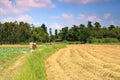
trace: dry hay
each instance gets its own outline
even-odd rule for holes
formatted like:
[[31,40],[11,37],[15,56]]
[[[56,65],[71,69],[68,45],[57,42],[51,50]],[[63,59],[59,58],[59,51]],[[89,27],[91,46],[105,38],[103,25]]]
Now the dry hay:
[[85,45],[71,45],[67,46],[67,48],[62,49],[57,52],[46,59],[45,62],[46,73],[48,80],[120,80],[120,45],[93,45],[87,44]]

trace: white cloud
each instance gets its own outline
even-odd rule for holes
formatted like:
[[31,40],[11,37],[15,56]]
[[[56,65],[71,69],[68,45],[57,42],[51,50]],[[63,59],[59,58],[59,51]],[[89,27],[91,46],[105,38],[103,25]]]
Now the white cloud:
[[95,15],[90,15],[92,16],[88,16],[87,19],[88,21],[97,22],[95,21],[99,22],[102,20]]
[[63,13],[61,17],[68,20],[73,19],[73,15],[72,14],[68,14],[64,13],[64,15]]
[[49,0],[16,0],[16,5],[21,7],[24,8],[29,8],[27,9],[32,8],[43,8],[48,7],[52,8],[56,6],[51,2],[53,1]]
[[102,20],[99,18],[98,17],[96,14],[90,14],[92,15],[88,14],[80,14],[78,17],[79,20],[85,20],[95,22],[97,22],[95,21],[100,22]]
[[15,13],[19,12],[19,9],[17,10],[16,6],[12,5],[12,1],[8,0],[0,0],[0,13],[2,14],[6,14],[4,15],[11,13],[11,12]]
[[48,33],[50,28],[52,29],[52,34],[55,34],[55,29],[57,29],[59,33],[59,30],[61,30],[63,26],[57,23],[49,23],[51,24],[47,24],[48,28]]
[[110,21],[111,26],[112,25],[116,25],[115,26],[117,25],[114,21]]
[[20,22],[21,21],[27,22],[31,24],[35,24],[36,23],[32,17],[26,14],[25,15],[21,15],[17,17],[11,17],[5,18],[1,21],[4,23],[5,22],[11,22],[12,20],[12,22],[16,21]]
[[0,0],[0,14],[4,14],[7,15],[8,14],[19,13],[29,10],[33,8],[54,8],[55,7],[55,3],[54,5],[51,0],[14,0],[14,2],[9,0]]
[[49,18],[54,19],[60,19],[60,16],[49,16]]
[[86,4],[98,2],[108,1],[110,0],[58,0],[61,2],[71,3],[75,3]]
[[86,18],[87,17],[83,14],[81,14],[78,16],[79,17],[77,18],[81,20]]
[[59,15],[61,16],[52,16],[49,18],[54,19],[55,19],[60,22],[61,22],[66,25],[70,25],[68,26],[73,25],[75,24],[78,25],[82,23],[82,24],[86,24],[88,21],[97,22],[101,22],[101,20],[95,13],[87,14],[81,14],[77,16],[77,15],[70,14],[64,13],[64,14]]
[[57,23],[54,23],[50,25],[50,28],[60,30],[62,27],[63,26]]
[[22,15],[18,17],[17,20],[19,21],[23,21],[31,23],[34,23],[34,21],[32,17],[28,15]]
[[104,18],[107,19],[112,15],[110,13],[106,13],[105,15],[104,13]]
[[96,14],[90,14],[92,15],[86,14],[81,14],[78,16],[72,15],[74,14],[69,14],[63,13],[62,15],[58,16],[52,16],[49,18],[56,19],[60,19],[70,21],[76,21],[78,18],[78,20],[82,20],[95,21],[93,22],[97,21],[100,22],[102,20],[99,18],[98,17]]
[[60,19],[67,20],[71,20],[75,17],[71,14],[68,14],[64,13],[59,16],[50,16],[50,18],[55,19]]
[[65,25],[71,24],[71,25],[75,24],[74,20],[75,21],[74,17],[75,18],[73,14],[70,14],[64,13],[58,16],[51,16],[48,18],[54,19],[58,21],[62,22],[62,24],[67,24]]
[[3,14],[7,14],[6,11],[2,8],[0,8],[0,13]]

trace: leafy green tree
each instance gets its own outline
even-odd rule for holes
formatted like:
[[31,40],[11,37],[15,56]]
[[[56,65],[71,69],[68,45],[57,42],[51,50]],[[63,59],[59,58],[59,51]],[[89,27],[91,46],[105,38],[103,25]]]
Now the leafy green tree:
[[74,34],[72,33],[74,33],[72,29],[69,29],[68,31],[67,40],[70,41],[74,41]]
[[97,31],[99,31],[101,27],[100,23],[99,22],[95,22],[94,25],[94,29]]
[[72,25],[74,26],[70,29],[72,29],[73,39],[74,41],[78,41],[79,39],[79,27],[75,25]]
[[90,36],[90,33],[88,29],[86,28],[81,28],[79,34],[79,39],[81,42],[82,43],[86,43]]
[[43,24],[42,23],[41,28],[43,28],[44,31],[47,35],[48,33],[47,32],[47,28],[45,24]]
[[3,36],[2,38],[3,34],[3,25],[0,21],[0,44],[2,44]]
[[113,25],[111,25],[107,28],[110,30],[114,29],[116,27]]
[[101,31],[98,31],[98,34],[97,38],[107,38],[108,36],[108,29],[105,27],[104,27],[99,30]]
[[51,37],[52,34],[52,29],[50,27],[49,31]]
[[40,25],[39,27],[35,27],[32,31],[32,37],[35,42],[46,42],[46,34],[44,30]]
[[58,38],[58,31],[59,30],[55,29],[55,38]]
[[118,38],[116,39],[120,40],[120,28],[119,27],[115,27],[117,28],[112,28],[114,29],[110,30],[109,34],[110,32],[109,36],[113,38]]
[[19,32],[18,34],[19,30],[19,29],[17,21],[13,22],[11,22],[11,26],[13,26],[11,28],[10,41],[11,44],[19,43]]
[[19,38],[20,42],[24,42],[28,40],[30,37],[30,32],[31,28],[29,24],[27,23],[25,23],[21,21],[19,24]]
[[82,24],[80,25],[81,27],[74,25],[72,25],[74,26],[70,28],[72,29],[69,29],[68,34],[67,40],[74,41],[79,41],[79,36],[80,28],[84,28],[84,25]]
[[63,27],[65,28],[62,28],[61,32],[62,40],[67,40],[68,32],[68,27]]
[[91,20],[90,22],[89,20],[87,25],[88,29],[90,29],[90,31],[93,27]]
[[85,25],[84,24],[80,24],[80,29],[84,29],[85,27]]
[[13,44],[18,43],[31,41],[42,42],[48,42],[49,38],[52,41],[59,37],[60,38],[63,40],[74,41],[81,41],[82,43],[86,43],[88,41],[92,42],[91,41],[91,40],[96,39],[100,40],[101,39],[105,40],[107,39],[111,40],[109,39],[115,38],[113,39],[118,39],[120,42],[120,27],[112,25],[111,24],[108,28],[106,27],[101,27],[100,23],[99,22],[95,22],[93,27],[91,20],[90,22],[89,20],[87,26],[87,28],[84,24],[80,24],[80,26],[74,25],[70,28],[68,30],[68,27],[63,27],[59,32],[59,34],[57,28],[55,31],[55,35],[52,34],[52,30],[50,27],[49,32],[49,34],[48,34],[46,25],[45,24],[41,24],[43,25],[37,27],[32,24],[27,23],[22,21],[20,22],[14,21],[16,22],[9,22],[1,23],[0,21],[0,44],[5,44],[5,43],[9,44]]
[[45,40],[45,42],[48,42],[49,40],[49,36],[47,30],[47,28],[45,24],[42,24],[41,27],[44,31],[45,35],[44,34]]
[[8,22],[5,22],[3,25],[3,31],[1,32],[5,33],[3,35],[3,42],[5,43],[9,43],[9,36],[11,31],[9,30],[11,30],[10,25]]
[[52,28],[49,29],[50,36],[49,40],[50,40],[51,43],[54,39],[54,35],[52,35]]

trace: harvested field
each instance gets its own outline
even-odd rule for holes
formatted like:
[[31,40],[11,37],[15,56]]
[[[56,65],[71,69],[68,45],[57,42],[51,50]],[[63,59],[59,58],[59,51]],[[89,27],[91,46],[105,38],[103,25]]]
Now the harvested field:
[[62,49],[48,57],[45,61],[46,74],[48,79],[49,80],[120,80],[120,45],[100,45],[87,44],[83,45],[68,45],[66,48]]

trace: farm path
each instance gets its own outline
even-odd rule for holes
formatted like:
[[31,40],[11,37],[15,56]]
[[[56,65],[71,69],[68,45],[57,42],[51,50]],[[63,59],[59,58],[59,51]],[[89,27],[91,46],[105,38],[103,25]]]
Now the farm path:
[[48,57],[45,61],[45,67],[47,78],[49,80],[120,80],[120,45],[100,45],[88,44],[82,45],[82,44],[80,45],[69,45],[65,48],[61,49],[57,52]]
[[19,69],[24,63],[25,57],[30,54],[24,54],[20,56],[13,64],[3,71],[3,72],[0,77],[0,80],[7,80],[5,79],[10,80],[14,80],[14,77],[11,77],[15,74],[17,74],[17,72]]

